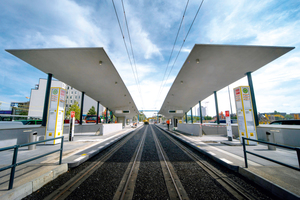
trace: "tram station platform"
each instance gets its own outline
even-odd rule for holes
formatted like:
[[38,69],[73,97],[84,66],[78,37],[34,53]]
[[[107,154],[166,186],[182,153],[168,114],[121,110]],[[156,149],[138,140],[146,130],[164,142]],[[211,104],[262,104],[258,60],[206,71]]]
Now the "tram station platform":
[[[228,141],[226,137],[218,135],[201,136],[203,137],[186,135],[175,131],[169,131],[169,133],[203,153],[210,157],[217,162],[237,172],[249,180],[254,182],[282,199],[300,199],[300,192],[299,188],[300,182],[300,172],[248,154],[248,163],[249,167],[245,168],[243,152],[243,148],[238,140]],[[35,191],[61,174],[67,172],[69,168],[76,167],[94,155],[120,140],[120,139],[136,129],[128,127],[121,131],[112,133],[107,135],[99,136],[94,133],[76,133],[73,141],[69,143],[67,134],[65,135],[62,165],[58,165],[59,152],[57,153],[17,167],[13,190],[8,190],[8,185],[10,170],[0,172],[0,199],[21,199]],[[268,150],[267,146],[263,145],[247,146],[247,150],[269,157],[294,166],[298,166],[298,162],[296,152],[285,150],[278,148],[275,150]],[[18,157],[20,161],[57,149],[61,145],[37,145],[35,150],[20,149]],[[12,152],[4,154],[1,152],[0,167],[11,164]],[[166,130],[166,126],[159,125],[159,127]],[[140,123],[137,128],[141,127],[143,123]]]
[[[117,142],[131,132],[141,127],[143,123],[139,123],[137,128],[126,127],[122,130],[105,135],[97,135],[93,132],[87,133],[75,133],[73,141],[69,142],[68,139],[68,134],[64,134],[64,142],[63,149],[62,164],[58,165],[60,152],[59,152],[46,156],[23,165],[17,166],[14,181],[13,189],[8,190],[8,186],[10,175],[10,169],[0,172],[0,199],[10,200],[15,199],[21,199],[36,191],[44,185],[53,180],[60,175],[68,171],[68,169],[79,165],[106,148]],[[18,158],[18,162],[59,149],[61,145],[60,144],[54,145],[37,144],[35,150],[28,150],[29,147],[19,148]],[[13,154],[13,150],[7,150],[9,151],[0,152],[0,168],[4,167],[12,163]]]
[[[245,168],[245,164],[243,147],[239,140],[233,139],[233,141],[228,141],[227,137],[219,135],[212,135],[194,136],[173,130],[168,132],[182,141],[186,143],[226,167],[237,172],[249,180],[254,182],[267,190],[276,196],[280,197],[282,199],[300,199],[300,171],[295,170],[255,156],[247,153],[248,168]],[[259,144],[255,146],[246,146],[247,151],[248,151],[291,165],[299,168],[299,165],[296,151],[294,151],[276,147],[276,150],[269,150],[267,145]],[[162,129],[167,130],[167,125],[157,125]]]

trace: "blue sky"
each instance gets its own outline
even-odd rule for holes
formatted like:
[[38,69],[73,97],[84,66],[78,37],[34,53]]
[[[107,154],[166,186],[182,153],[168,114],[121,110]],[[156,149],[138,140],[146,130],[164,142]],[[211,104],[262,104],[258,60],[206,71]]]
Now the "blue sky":
[[[204,1],[203,5],[171,73],[166,82],[160,95],[158,94],[177,32],[187,1],[166,0],[162,1],[153,0],[153,1],[124,0],[124,4],[133,48],[141,92],[139,93],[129,61],[111,0],[95,0],[83,1],[61,0],[42,1],[34,0],[0,0],[0,95],[1,109],[9,109],[10,101],[26,101],[30,94],[31,90],[41,77],[46,79],[47,75],[6,52],[5,49],[48,48],[77,47],[103,47],[111,59],[125,83],[139,109],[159,109],[168,91],[194,44],[224,44],[249,45],[294,46],[294,50],[253,73],[253,78],[258,110],[260,112],[271,112],[275,110],[282,112],[300,112],[300,106],[299,102],[300,62],[299,40],[300,36],[300,1],[296,0],[284,1],[267,0],[263,1],[229,0],[220,1],[216,0]],[[180,47],[201,2],[197,0],[190,0],[182,26],[167,73],[168,74]],[[230,110],[227,86],[218,92],[219,111]],[[128,47],[129,45],[121,1],[115,0],[115,4]],[[204,100],[202,105],[207,106],[209,115],[215,115],[214,100],[212,96]],[[247,85],[247,79],[243,78],[229,86],[230,90],[239,85]]]

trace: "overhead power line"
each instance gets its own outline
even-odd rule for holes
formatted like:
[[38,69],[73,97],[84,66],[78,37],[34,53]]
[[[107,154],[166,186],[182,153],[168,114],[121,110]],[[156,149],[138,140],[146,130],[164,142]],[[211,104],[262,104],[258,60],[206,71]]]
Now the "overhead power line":
[[[180,24],[178,29],[177,33],[172,49],[171,53],[169,57],[168,63],[164,74],[163,79],[160,86],[158,93],[157,99],[158,99],[159,96],[161,92],[162,88],[166,73],[168,69],[169,65],[174,49],[174,48],[176,44],[179,33],[181,29],[182,24],[184,19],[185,14],[188,6],[189,0],[188,0],[186,5],[185,8]],[[155,105],[157,101],[156,99]]]
[[[143,100],[142,98],[140,89],[139,84],[137,70],[135,74],[135,72],[133,67],[132,62],[128,49],[125,38],[125,36],[122,29],[115,5],[114,0],[112,0],[113,5],[117,19],[119,26],[123,39],[126,50],[130,64],[133,74],[135,81],[137,85],[138,91],[140,95],[140,97],[142,101],[142,106],[143,104]],[[130,43],[131,47],[132,54],[134,62],[135,63],[133,51],[132,46],[131,40],[128,27],[125,11],[124,5],[122,0],[122,5],[125,19],[128,33]],[[136,70],[136,67],[135,68]]]
[[[164,81],[163,87],[162,85],[162,89],[165,85],[170,75],[172,70],[173,70],[175,64],[181,51],[184,44],[191,30],[194,23],[201,8],[204,1],[205,0],[202,0],[200,4],[193,20],[185,37],[180,48],[176,57],[171,68],[171,70],[170,70],[168,75],[166,79],[161,82],[163,83]],[[174,45],[173,47],[172,51],[173,53]],[[157,98],[159,97],[160,93],[159,94]],[[184,19],[184,14],[183,17]],[[177,37],[176,38],[177,40]]]
[[128,34],[128,36],[130,44],[132,55],[133,60],[135,68],[136,78],[137,76],[138,92],[139,92],[142,103],[142,107],[144,105],[143,102],[143,100],[140,87],[140,83],[138,75],[138,73],[136,65],[135,58],[132,45],[130,33],[127,21],[127,19],[124,5],[123,0],[122,0],[122,4],[124,15],[126,25]]

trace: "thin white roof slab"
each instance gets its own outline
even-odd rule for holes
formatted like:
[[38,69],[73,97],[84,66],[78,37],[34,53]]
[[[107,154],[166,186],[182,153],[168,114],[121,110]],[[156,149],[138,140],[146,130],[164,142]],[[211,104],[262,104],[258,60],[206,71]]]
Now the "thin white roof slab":
[[[169,91],[159,112],[159,113],[168,117],[182,117],[190,108],[206,98],[210,95],[245,76],[246,72],[253,72],[276,59],[295,48],[293,47],[282,47],[260,46],[228,45],[216,45],[196,44],[191,51],[188,57],[182,67]],[[169,110],[182,110],[184,113],[169,113]],[[199,59],[199,63],[197,63],[196,59]]]
[[[113,64],[103,48],[61,48],[57,49],[33,49],[11,50],[5,50],[45,73],[49,73],[53,74],[53,77],[75,88],[80,91],[82,91],[93,99],[99,102],[110,110],[118,117],[125,116],[131,118],[138,114],[138,110],[128,90]],[[121,113],[117,113],[116,110],[130,111],[128,114]],[[101,65],[99,65],[99,61],[103,61]]]

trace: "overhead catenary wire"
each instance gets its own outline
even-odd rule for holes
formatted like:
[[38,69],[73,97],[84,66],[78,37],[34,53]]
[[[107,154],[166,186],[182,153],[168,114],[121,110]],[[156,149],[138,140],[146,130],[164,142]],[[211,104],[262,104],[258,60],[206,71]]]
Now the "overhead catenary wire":
[[160,86],[157,97],[157,101],[156,99],[155,103],[156,104],[162,89],[163,84],[167,70],[169,66],[170,61],[174,50],[174,48],[176,44],[180,30],[181,30],[181,28],[184,18],[189,2],[189,0],[188,0],[186,5],[185,8],[180,24],[178,29],[177,33],[172,49],[171,53],[169,57],[168,63],[164,74],[163,79]]
[[[113,5],[114,9],[117,19],[118,23],[123,39],[123,40],[126,50],[130,64],[133,74],[134,78],[138,88],[139,93],[141,97],[142,100],[142,98],[141,93],[139,87],[139,81],[138,83],[137,78],[133,68],[132,62],[128,49],[125,39],[125,36],[123,31],[121,25],[117,12],[116,7],[114,1],[115,0],[112,0]],[[124,12],[124,16],[125,14],[125,10],[123,5]],[[127,21],[126,21],[126,25],[127,25]],[[128,25],[127,28],[128,30]],[[131,39],[130,42],[131,44]],[[143,105],[143,100],[142,103]],[[123,4],[123,0],[122,3]],[[126,17],[125,19],[126,20]]]
[[132,55],[134,65],[135,69],[136,77],[137,77],[138,91],[139,92],[142,103],[142,105],[144,105],[143,100],[141,93],[140,83],[138,75],[138,73],[136,65],[135,58],[133,50],[131,38],[129,29],[128,25],[127,20],[125,9],[125,7],[123,1],[124,0],[121,0],[123,9],[125,22],[127,29],[128,36],[130,44]]
[[162,88],[164,87],[170,75],[172,70],[173,70],[175,64],[181,51],[184,44],[188,36],[195,21],[201,8],[203,4],[204,0],[202,0],[197,11],[193,20],[185,37],[183,40],[182,44],[175,59],[167,77],[164,82],[164,80],[163,79],[164,84],[163,84]]

